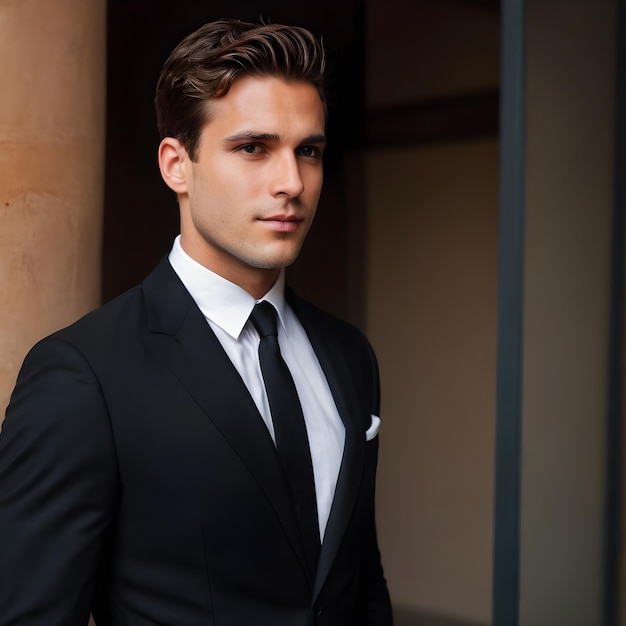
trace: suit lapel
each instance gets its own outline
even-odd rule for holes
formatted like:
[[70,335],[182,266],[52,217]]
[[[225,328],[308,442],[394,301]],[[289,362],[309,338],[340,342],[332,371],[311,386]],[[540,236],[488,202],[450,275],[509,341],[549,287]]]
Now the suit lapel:
[[202,314],[165,258],[143,284],[146,300],[150,345],[191,395],[239,456],[270,501],[304,567],[304,557],[297,525],[275,447],[264,423],[243,381]]
[[354,386],[346,384],[351,378],[347,362],[338,342],[333,340],[324,330],[316,320],[312,319],[307,308],[292,293],[288,292],[288,300],[308,335],[326,377],[341,418],[344,424],[346,437],[343,456],[334,497],[321,551],[314,588],[313,599],[317,597],[328,575],[344,536],[353,511],[363,474],[365,454],[365,439],[358,399],[354,396]]

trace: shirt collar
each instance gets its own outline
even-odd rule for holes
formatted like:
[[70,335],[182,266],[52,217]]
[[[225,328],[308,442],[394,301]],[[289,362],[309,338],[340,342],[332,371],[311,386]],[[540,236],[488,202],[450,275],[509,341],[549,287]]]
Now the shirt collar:
[[[198,306],[206,319],[217,325],[236,340],[238,340],[255,305],[258,301],[242,288],[203,266],[190,257],[182,248],[179,235],[175,240],[168,257],[171,265]],[[273,286],[261,300],[267,300],[276,308],[281,325],[286,332],[284,287],[285,281],[284,270],[282,270]]]
[[271,303],[277,310],[279,322],[287,333],[286,316],[286,305],[284,289],[285,283],[285,271],[282,269],[272,288],[258,301],[265,300]]

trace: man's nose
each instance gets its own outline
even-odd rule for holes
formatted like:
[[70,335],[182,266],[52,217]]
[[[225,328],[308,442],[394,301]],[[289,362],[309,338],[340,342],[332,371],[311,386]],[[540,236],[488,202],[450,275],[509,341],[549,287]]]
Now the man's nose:
[[285,154],[277,155],[275,164],[272,174],[272,187],[271,191],[272,195],[279,195],[283,194],[292,197],[297,197],[303,193],[304,185],[300,169],[300,165],[295,154]]

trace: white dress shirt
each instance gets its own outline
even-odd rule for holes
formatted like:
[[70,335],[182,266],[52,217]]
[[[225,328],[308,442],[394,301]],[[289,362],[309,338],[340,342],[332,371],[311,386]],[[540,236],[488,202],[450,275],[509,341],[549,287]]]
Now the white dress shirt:
[[[304,329],[284,299],[284,270],[274,285],[262,299],[270,302],[278,312],[278,339],[282,355],[292,375],[301,403],[306,426],[313,466],[320,532],[323,539],[333,499],[342,458],[345,439],[345,430],[324,374]],[[178,235],[168,256],[171,265],[198,306],[246,385],[274,441],[275,437],[269,406],[258,358],[259,334],[248,319],[257,301],[254,297],[237,285],[212,272],[189,257],[182,248]]]

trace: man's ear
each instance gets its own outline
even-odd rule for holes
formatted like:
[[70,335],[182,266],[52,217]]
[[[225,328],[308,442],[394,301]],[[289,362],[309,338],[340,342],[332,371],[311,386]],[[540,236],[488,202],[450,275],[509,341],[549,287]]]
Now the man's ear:
[[162,178],[171,189],[178,194],[183,194],[187,192],[187,176],[189,171],[186,165],[190,161],[186,150],[180,141],[171,137],[165,137],[160,143],[158,151],[158,162]]

